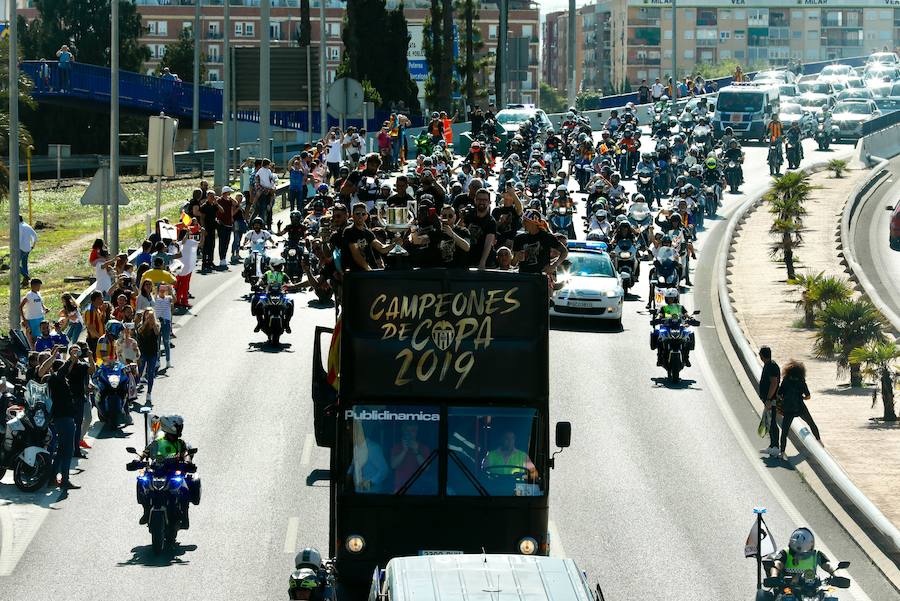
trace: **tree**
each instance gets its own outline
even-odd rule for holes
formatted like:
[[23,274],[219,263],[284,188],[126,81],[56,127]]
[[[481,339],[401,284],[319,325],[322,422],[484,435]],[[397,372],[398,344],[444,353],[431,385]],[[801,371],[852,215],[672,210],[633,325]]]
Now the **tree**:
[[431,6],[423,28],[423,50],[429,69],[425,84],[426,104],[430,106],[445,110],[451,106],[453,86],[453,5],[452,0],[431,0]]
[[833,159],[828,162],[827,168],[833,172],[835,178],[842,178],[843,172],[847,169],[848,163],[846,160],[837,159]]
[[480,28],[476,24],[479,19],[480,4],[479,0],[456,0],[456,11],[462,15],[461,29],[465,40],[465,50],[458,66],[458,70],[463,80],[463,92],[466,98],[466,104],[470,107],[475,105],[478,99],[487,96],[487,90],[479,86],[476,78],[477,74],[483,72],[492,59],[488,56],[480,56],[484,49]]
[[409,74],[407,58],[410,37],[402,3],[395,9],[387,10],[385,0],[348,0],[342,38],[344,45],[344,54],[338,76],[349,76],[362,82],[369,81],[377,95],[367,94],[367,98],[380,98],[379,109],[395,103],[401,103],[418,114],[418,89]]
[[[849,359],[851,364],[855,363],[861,365],[863,374],[879,382],[883,407],[883,421],[897,421],[894,403],[894,389],[896,385],[896,372],[893,365],[900,356],[900,350],[894,342],[887,341],[883,343],[871,342],[864,347],[854,349],[851,353]],[[873,408],[877,399],[878,388],[873,393]]]
[[[8,38],[3,38],[0,42],[0,200],[9,196],[9,170],[3,159],[8,156],[10,140],[9,99],[9,89],[8,85],[9,77],[9,45]],[[19,90],[19,104],[24,107],[34,107],[35,103],[30,95],[33,84],[24,74],[20,73],[18,82]],[[18,142],[22,152],[33,142],[28,129],[20,124],[18,132]]]
[[792,280],[796,279],[794,263],[794,249],[799,246],[802,240],[802,227],[798,219],[775,219],[775,221],[770,229],[770,233],[778,240],[773,244],[771,251],[772,256],[777,258],[780,255],[784,261],[787,273],[787,279]]
[[788,201],[792,200],[801,204],[807,200],[810,193],[814,188],[810,181],[810,175],[806,171],[801,170],[797,171],[790,171],[783,175],[776,178],[769,193],[771,198],[779,198]]
[[566,98],[562,93],[545,82],[541,82],[540,87],[540,96],[539,100],[540,106],[546,113],[559,113],[567,111]]
[[861,363],[851,358],[852,351],[873,342],[884,343],[887,339],[883,331],[886,325],[884,319],[875,307],[867,301],[859,299],[835,300],[826,305],[819,314],[816,320],[817,332],[815,336],[814,351],[817,357],[836,360],[839,375],[849,369],[851,387],[858,387],[862,385]]
[[587,92],[582,92],[576,96],[576,108],[581,111],[586,110],[594,110],[599,109],[603,95],[597,92],[589,91]]
[[825,277],[823,272],[816,274],[809,274],[801,275],[788,283],[801,287],[801,297],[795,304],[804,311],[804,327],[813,328],[815,324],[815,318],[816,312],[829,302],[848,299],[852,292],[849,283],[845,280],[833,277]]
[[[194,45],[195,41],[193,32],[188,28],[184,28],[180,33],[177,41],[166,45],[164,54],[156,70],[156,74],[161,74],[164,68],[168,67],[173,74],[177,74],[180,79],[185,82],[193,82],[194,56]],[[201,83],[206,80],[205,57],[201,52],[200,79]]]

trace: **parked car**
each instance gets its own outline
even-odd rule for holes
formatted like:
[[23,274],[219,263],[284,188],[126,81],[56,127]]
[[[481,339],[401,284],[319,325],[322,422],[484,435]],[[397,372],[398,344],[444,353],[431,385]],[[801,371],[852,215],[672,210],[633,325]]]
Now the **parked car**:
[[900,65],[900,60],[895,52],[877,52],[867,56],[867,65],[874,64]]
[[880,111],[874,101],[868,100],[851,99],[839,102],[832,112],[832,122],[836,129],[836,142],[845,139],[858,139],[862,134],[863,123],[881,115]]

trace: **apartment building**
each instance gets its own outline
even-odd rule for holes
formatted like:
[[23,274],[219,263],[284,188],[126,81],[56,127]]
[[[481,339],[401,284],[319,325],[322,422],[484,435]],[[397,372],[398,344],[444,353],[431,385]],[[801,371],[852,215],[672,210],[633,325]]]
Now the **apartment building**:
[[[216,81],[222,78],[223,40],[226,34],[232,46],[256,46],[260,40],[260,0],[230,0],[230,31],[224,31],[223,14],[223,0],[201,0],[200,36],[208,80]],[[150,49],[151,58],[144,66],[148,73],[154,71],[165,51],[166,45],[175,41],[184,28],[192,29],[195,11],[194,0],[134,0],[147,31],[141,40]],[[525,0],[509,0],[508,35],[511,39],[527,39],[528,47],[527,71],[522,80],[510,84],[516,99],[525,102],[536,102],[540,80],[539,61],[539,4]],[[270,38],[272,45],[294,45],[300,25],[299,0],[271,0]],[[334,80],[342,52],[341,34],[346,3],[335,0],[325,0],[326,78],[329,83]],[[495,54],[498,40],[499,11],[495,2],[482,1],[478,24],[485,47],[484,53]],[[421,47],[422,29],[431,4],[430,0],[409,0],[403,3],[412,39],[411,46]],[[311,27],[313,44],[318,44],[320,36],[320,0],[311,0]],[[37,15],[29,0],[24,2],[21,11],[27,19]],[[482,83],[493,89],[494,74],[492,69],[482,75]],[[423,83],[425,74],[420,71],[412,74],[419,82],[424,97]],[[388,0],[388,6],[392,8],[400,4],[399,0]],[[465,42],[460,40],[460,52]]]
[[635,86],[640,80],[666,76],[676,70],[680,77],[691,73],[697,64],[711,64],[730,59],[736,60],[749,68],[759,64],[782,65],[795,58],[805,62],[863,55],[884,48],[893,49],[900,38],[900,10],[884,0],[796,0],[791,4],[769,0],[678,0],[674,12],[671,0],[600,0],[596,9],[606,14],[615,31],[610,38],[612,62],[607,64],[615,80],[627,80]]

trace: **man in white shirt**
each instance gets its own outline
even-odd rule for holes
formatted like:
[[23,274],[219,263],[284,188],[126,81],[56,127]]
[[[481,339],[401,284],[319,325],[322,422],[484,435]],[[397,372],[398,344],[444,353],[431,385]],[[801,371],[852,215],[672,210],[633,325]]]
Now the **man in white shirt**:
[[185,228],[180,232],[181,240],[180,246],[183,268],[176,277],[175,292],[175,307],[183,309],[191,308],[189,301],[190,280],[196,265],[198,249],[207,234],[206,230],[201,228],[200,234],[193,234],[189,229]]
[[23,281],[22,282],[23,286],[28,284],[30,276],[28,264],[29,255],[38,241],[38,237],[35,231],[29,224],[25,222],[20,214],[19,219],[20,270]]
[[[271,223],[272,209],[274,202],[274,194],[277,184],[277,178],[271,169],[271,161],[263,158],[262,165],[256,172],[256,177],[257,192],[254,204],[254,211],[255,215],[261,217],[269,226]],[[213,235],[210,231],[209,235]]]
[[342,157],[342,138],[341,131],[337,128],[332,128],[324,142],[328,145],[326,156],[326,163],[332,182],[339,178],[339,170]]
[[30,281],[31,289],[21,301],[19,309],[23,327],[33,345],[33,341],[40,337],[40,324],[44,319],[48,311],[43,302],[40,292],[42,282],[39,278],[35,278]]
[[654,102],[658,102],[664,93],[665,89],[659,78],[656,78],[655,83],[651,87],[651,96]]

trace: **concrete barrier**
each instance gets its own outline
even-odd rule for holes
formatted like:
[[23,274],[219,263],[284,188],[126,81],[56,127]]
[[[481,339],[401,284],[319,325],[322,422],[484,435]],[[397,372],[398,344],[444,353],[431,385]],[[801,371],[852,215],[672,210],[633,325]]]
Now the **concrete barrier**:
[[900,145],[897,144],[900,139],[900,123],[898,123],[886,128],[872,133],[862,138],[857,142],[855,158],[855,163],[870,166],[878,162],[878,158],[882,157],[887,158],[891,158],[900,153]]
[[[791,438],[796,447],[806,453],[807,459],[817,474],[855,520],[868,531],[882,551],[896,563],[900,558],[900,530],[864,495],[832,457],[815,439],[808,427],[795,421],[791,425]],[[750,209],[762,202],[763,193],[746,201],[729,220],[724,238],[725,252],[719,263],[717,271],[717,287],[719,306],[730,341],[748,377],[754,385],[758,387],[761,364],[738,323],[728,290],[728,258],[737,228]],[[827,161],[812,164],[806,171],[812,172],[821,171],[827,168]]]

